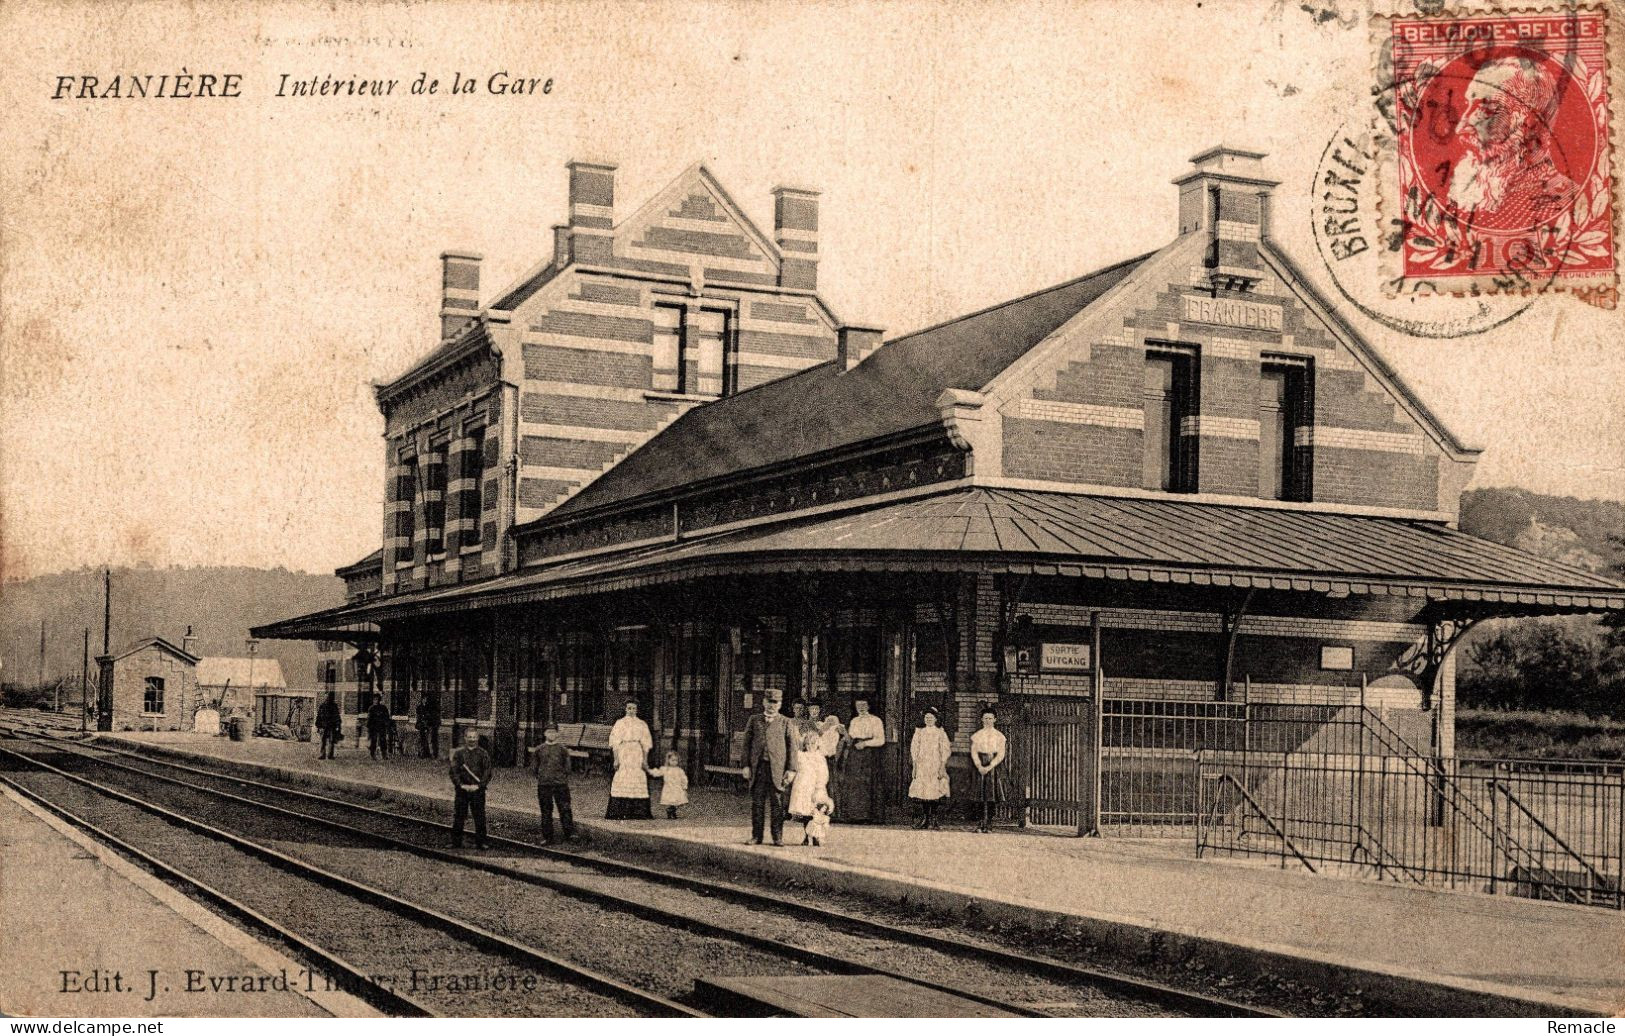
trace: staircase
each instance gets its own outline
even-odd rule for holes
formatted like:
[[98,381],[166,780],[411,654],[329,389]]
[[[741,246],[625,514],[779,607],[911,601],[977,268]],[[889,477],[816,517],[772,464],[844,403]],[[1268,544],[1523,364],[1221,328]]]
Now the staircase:
[[1378,713],[1358,705],[1359,745],[1342,744],[1336,752],[1328,735],[1308,738],[1288,752],[1215,753],[1197,762],[1203,805],[1198,824],[1197,855],[1210,851],[1289,858],[1326,864],[1321,871],[1353,866],[1357,873],[1420,885],[1449,885],[1577,904],[1625,907],[1617,874],[1609,877],[1585,853],[1589,850],[1605,869],[1613,858],[1608,847],[1587,846],[1583,837],[1599,825],[1606,842],[1613,819],[1601,815],[1616,807],[1625,790],[1587,778],[1567,785],[1561,775],[1521,776],[1498,763],[1486,775],[1462,773],[1456,760],[1435,759],[1409,742]]

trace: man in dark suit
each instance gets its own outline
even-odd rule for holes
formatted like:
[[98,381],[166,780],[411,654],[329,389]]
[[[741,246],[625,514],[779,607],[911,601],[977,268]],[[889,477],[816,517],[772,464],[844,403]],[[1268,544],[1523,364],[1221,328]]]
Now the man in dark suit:
[[391,745],[390,728],[392,718],[389,708],[385,705],[382,693],[376,693],[367,713],[367,727],[369,738],[369,753],[372,758],[376,759],[381,748],[385,760],[389,758]]
[[492,774],[492,762],[489,754],[480,744],[478,731],[471,727],[466,730],[464,746],[452,750],[450,762],[450,777],[454,786],[454,822],[452,844],[459,849],[462,845],[465,825],[468,814],[472,812],[475,826],[476,846],[481,849],[486,848],[487,827],[486,816],[486,789]]
[[441,718],[437,693],[429,692],[421,698],[417,710],[416,721],[420,742],[420,758],[438,758],[438,749]]
[[770,806],[772,845],[781,846],[786,812],[783,793],[795,776],[795,749],[792,725],[779,711],[782,698],[777,692],[770,692],[763,697],[762,712],[751,715],[745,734],[743,755],[752,795],[752,844],[762,844],[765,818]]

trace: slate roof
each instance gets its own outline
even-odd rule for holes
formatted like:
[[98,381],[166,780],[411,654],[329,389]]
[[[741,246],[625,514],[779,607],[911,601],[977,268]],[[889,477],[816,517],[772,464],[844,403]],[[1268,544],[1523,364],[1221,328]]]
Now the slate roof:
[[335,569],[335,575],[342,577],[347,575],[362,574],[370,570],[381,570],[383,549],[379,547],[363,558],[350,564]]
[[914,500],[555,563],[471,584],[431,589],[338,608],[254,630],[256,636],[300,636],[305,628],[569,597],[728,574],[809,571],[982,571],[1066,576],[1125,582],[1270,589],[1329,594],[1392,596],[1475,603],[1498,615],[1625,609],[1625,582],[1419,520],[1189,501],[966,487]]
[[196,669],[197,682],[200,687],[212,687],[223,686],[229,681],[233,688],[254,687],[286,688],[286,684],[279,660],[266,657],[204,657],[198,661]]
[[109,655],[99,655],[96,660],[111,659],[116,661],[149,647],[156,647],[191,663],[197,663],[199,658],[159,636],[151,636],[137,640],[118,649]]
[[691,410],[547,515],[520,528],[552,523],[562,518],[703,481],[789,462],[938,423],[937,397],[948,388],[977,390],[1150,258],[1150,252],[1082,277],[888,342],[852,370],[842,372],[834,360]]

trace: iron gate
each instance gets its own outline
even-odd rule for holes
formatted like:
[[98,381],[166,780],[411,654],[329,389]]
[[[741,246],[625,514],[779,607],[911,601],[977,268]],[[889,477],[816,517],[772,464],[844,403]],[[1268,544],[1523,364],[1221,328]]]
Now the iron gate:
[[1094,833],[1096,826],[1097,777],[1093,702],[1086,699],[1068,698],[1025,703],[1010,733],[1012,787],[1008,788],[1012,808],[1019,811],[1018,819],[1026,825],[1075,827],[1080,833]]

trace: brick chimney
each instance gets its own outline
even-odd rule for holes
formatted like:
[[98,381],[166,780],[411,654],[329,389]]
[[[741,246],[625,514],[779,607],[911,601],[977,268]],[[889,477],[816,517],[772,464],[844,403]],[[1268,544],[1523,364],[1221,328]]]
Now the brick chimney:
[[188,654],[198,657],[198,638],[194,635],[192,625],[187,625],[185,634],[182,639],[182,650]]
[[479,309],[480,254],[466,251],[448,251],[441,253],[442,270],[441,323],[440,337],[442,341],[451,338],[459,329],[477,316]]
[[848,325],[838,329],[837,360],[843,373],[850,370],[881,347],[883,343],[884,329],[877,328]]
[[554,252],[553,265],[560,270],[571,262],[571,227],[567,224],[558,224],[553,227],[554,241]]
[[1269,193],[1280,182],[1265,178],[1262,152],[1219,146],[1192,157],[1193,170],[1173,182],[1180,188],[1180,233],[1206,232],[1209,242],[1206,261],[1210,280],[1216,289],[1247,292],[1265,275],[1258,244],[1267,233]]
[[780,186],[772,191],[775,201],[775,239],[782,256],[780,285],[788,288],[817,290],[819,193],[813,190]]
[[607,260],[611,254],[612,231],[614,224],[614,178],[616,166],[611,164],[572,161],[566,164],[569,171],[569,230],[571,253],[575,259],[584,262]]

